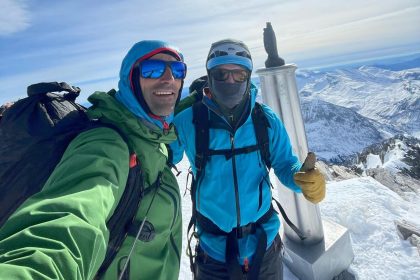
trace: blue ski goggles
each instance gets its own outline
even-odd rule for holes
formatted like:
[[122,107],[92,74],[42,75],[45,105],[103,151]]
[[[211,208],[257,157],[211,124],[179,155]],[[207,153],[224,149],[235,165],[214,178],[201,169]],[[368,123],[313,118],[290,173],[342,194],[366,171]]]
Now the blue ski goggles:
[[165,72],[167,65],[170,69],[175,80],[176,79],[183,79],[186,77],[187,67],[185,63],[180,61],[166,61],[162,60],[148,59],[149,60],[144,60],[140,62],[139,66],[140,74],[142,78],[155,79],[161,78]]

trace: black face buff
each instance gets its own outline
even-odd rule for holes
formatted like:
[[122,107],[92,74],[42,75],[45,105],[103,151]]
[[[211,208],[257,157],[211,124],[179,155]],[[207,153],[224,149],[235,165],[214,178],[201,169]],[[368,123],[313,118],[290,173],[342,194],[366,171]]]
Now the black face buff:
[[221,81],[217,81],[212,78],[211,88],[212,96],[214,96],[216,102],[224,106],[229,109],[233,108],[240,103],[247,89],[247,82],[237,83],[228,83]]

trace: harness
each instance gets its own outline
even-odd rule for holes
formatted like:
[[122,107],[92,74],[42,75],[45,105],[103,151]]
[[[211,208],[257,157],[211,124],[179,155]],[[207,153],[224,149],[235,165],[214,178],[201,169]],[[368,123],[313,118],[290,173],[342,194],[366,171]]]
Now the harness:
[[[231,149],[227,149],[215,150],[209,149],[209,129],[211,125],[209,118],[209,109],[201,102],[197,102],[192,105],[193,115],[193,122],[196,132],[195,142],[196,154],[195,159],[196,175],[193,179],[191,184],[192,216],[187,229],[188,234],[193,226],[199,225],[206,232],[213,234],[227,237],[226,246],[226,262],[228,271],[231,279],[242,279],[242,268],[237,259],[239,250],[238,245],[238,240],[251,234],[255,234],[258,228],[260,233],[253,263],[249,272],[247,264],[244,271],[248,272],[248,279],[258,279],[259,269],[265,253],[267,245],[267,236],[262,226],[275,214],[277,213],[272,205],[266,213],[256,221],[243,226],[240,225],[240,213],[238,185],[235,156],[237,155],[250,153],[260,151],[261,158],[268,170],[271,168],[268,132],[270,125],[266,116],[260,103],[256,103],[251,113],[252,120],[256,137],[257,144],[240,148],[235,148],[233,136],[231,136]],[[209,219],[197,211],[196,200],[197,189],[205,175],[205,167],[208,160],[212,155],[224,155],[227,160],[232,159],[233,176],[235,191],[235,197],[237,220],[237,226],[229,232],[223,231]],[[286,222],[298,235],[301,239],[305,238],[299,230],[288,218],[285,212],[279,203],[273,198]],[[198,237],[194,230],[188,241],[187,255],[189,255],[190,259],[191,270],[195,273],[193,255],[190,244],[192,237]],[[260,207],[262,203],[261,198],[262,186],[260,186]]]

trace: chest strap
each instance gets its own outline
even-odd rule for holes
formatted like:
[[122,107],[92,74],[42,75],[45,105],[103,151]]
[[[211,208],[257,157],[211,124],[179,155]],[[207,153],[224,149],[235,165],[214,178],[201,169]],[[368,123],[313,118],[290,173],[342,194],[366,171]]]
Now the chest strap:
[[230,149],[214,150],[210,149],[207,151],[207,155],[209,156],[216,155],[224,155],[226,159],[227,160],[231,159],[233,156],[241,154],[245,154],[253,152],[259,150],[259,149],[258,145],[251,145],[253,146],[249,146],[240,148],[235,148],[234,150]]

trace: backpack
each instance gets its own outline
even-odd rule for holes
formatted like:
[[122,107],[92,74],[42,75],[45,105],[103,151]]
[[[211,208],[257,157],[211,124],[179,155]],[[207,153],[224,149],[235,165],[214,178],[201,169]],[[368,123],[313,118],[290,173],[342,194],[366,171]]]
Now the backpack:
[[[106,126],[116,130],[128,144],[126,137],[115,127],[111,125],[89,120],[85,108],[75,102],[80,92],[80,88],[73,87],[65,83],[52,82],[35,84],[28,87],[28,97],[18,101],[5,111],[0,123],[0,194],[0,228],[14,211],[30,196],[40,191],[60,160],[70,142],[80,133],[90,129]],[[113,260],[126,235],[128,229],[136,213],[143,194],[143,176],[136,156],[128,145],[130,152],[130,166],[128,179],[124,192],[118,205],[107,225],[110,235],[105,259],[97,273],[97,278],[101,277]],[[67,92],[61,95],[53,92]]]

